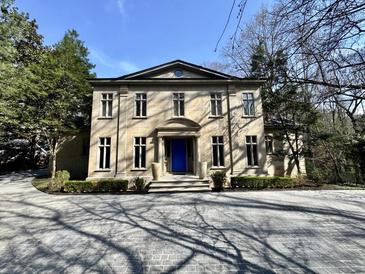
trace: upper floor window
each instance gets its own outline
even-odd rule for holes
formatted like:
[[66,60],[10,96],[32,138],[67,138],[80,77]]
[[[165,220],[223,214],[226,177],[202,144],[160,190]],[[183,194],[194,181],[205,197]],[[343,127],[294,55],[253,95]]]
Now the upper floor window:
[[110,162],[111,144],[111,138],[109,137],[102,137],[100,138],[99,139],[99,169],[109,169],[110,167]]
[[244,93],[242,94],[243,106],[243,112],[244,116],[255,116],[255,112],[254,99],[253,93]]
[[224,149],[223,136],[213,136],[212,139],[212,150],[213,156],[212,154],[213,162],[213,166],[216,167],[223,167],[224,165]]
[[222,116],[222,94],[220,93],[213,93],[210,95],[211,109],[211,115],[214,116]]
[[273,152],[273,137],[269,135],[267,135],[266,137],[265,135],[265,139],[266,153],[268,154],[272,154]]
[[184,102],[184,93],[173,93],[173,106],[174,116],[183,116],[185,115]]
[[147,115],[147,94],[145,93],[136,93],[135,98],[135,116],[138,117],[146,117]]
[[111,93],[103,93],[101,99],[101,117],[112,117],[112,108],[113,94]]
[[142,169],[146,168],[146,137],[135,137],[134,140],[134,168],[138,169]]
[[257,140],[257,136],[246,136],[246,144],[247,162],[248,166],[258,166],[258,159]]

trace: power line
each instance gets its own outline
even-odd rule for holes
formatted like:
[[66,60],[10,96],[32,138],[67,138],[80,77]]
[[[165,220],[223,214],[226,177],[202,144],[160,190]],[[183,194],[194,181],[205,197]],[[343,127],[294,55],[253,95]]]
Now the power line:
[[214,52],[216,52],[220,42],[223,37],[228,25],[230,21],[231,16],[236,2],[236,0],[233,0],[232,6],[230,11],[229,14],[229,15],[223,30],[216,44]]

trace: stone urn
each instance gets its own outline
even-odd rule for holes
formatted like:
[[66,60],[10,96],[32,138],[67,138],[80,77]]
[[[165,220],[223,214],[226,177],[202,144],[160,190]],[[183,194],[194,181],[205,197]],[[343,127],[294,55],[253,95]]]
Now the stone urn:
[[207,162],[203,161],[204,162],[199,162],[199,178],[202,179],[206,178],[207,174]]
[[161,175],[161,164],[158,162],[153,162],[152,165],[152,170],[153,180],[157,181],[157,179],[158,181]]

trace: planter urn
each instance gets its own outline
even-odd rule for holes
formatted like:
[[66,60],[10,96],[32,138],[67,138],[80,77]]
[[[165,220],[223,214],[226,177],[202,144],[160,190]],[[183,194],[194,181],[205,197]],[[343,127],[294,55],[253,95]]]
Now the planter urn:
[[204,162],[200,162],[199,165],[199,178],[202,179],[206,178],[207,174],[207,162],[203,161]]
[[153,162],[152,165],[152,170],[153,180],[158,181],[160,179],[161,173],[161,164],[158,162]]

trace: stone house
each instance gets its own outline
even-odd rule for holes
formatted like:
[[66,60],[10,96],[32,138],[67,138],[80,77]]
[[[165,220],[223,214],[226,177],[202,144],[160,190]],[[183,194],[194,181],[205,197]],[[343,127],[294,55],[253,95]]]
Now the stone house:
[[263,80],[236,77],[183,61],[177,60],[117,78],[96,78],[89,81],[93,87],[93,96],[88,169],[88,179],[144,177],[148,179],[152,178],[152,164],[159,166],[161,175],[170,179],[182,174],[197,176],[201,167],[207,166],[208,174],[217,170],[224,170],[228,176],[261,175],[259,176],[278,175],[296,176],[296,171],[288,157],[276,158],[272,153],[277,145],[273,138],[273,130],[265,128],[259,88],[264,84]]

